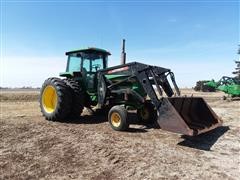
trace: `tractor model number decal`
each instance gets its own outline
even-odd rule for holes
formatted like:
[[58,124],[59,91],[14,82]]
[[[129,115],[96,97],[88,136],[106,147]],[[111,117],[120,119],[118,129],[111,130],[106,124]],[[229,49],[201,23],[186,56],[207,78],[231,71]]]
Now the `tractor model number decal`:
[[114,73],[127,70],[130,68],[127,66],[126,67],[122,67],[122,68],[115,69],[108,71],[108,74]]

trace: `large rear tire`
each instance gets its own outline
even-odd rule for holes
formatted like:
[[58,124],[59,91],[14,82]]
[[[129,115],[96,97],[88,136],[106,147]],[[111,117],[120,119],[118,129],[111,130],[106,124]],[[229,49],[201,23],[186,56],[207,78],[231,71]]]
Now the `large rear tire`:
[[129,124],[127,120],[127,111],[124,107],[117,105],[118,106],[113,106],[110,110],[108,116],[108,120],[112,128],[113,129],[117,131],[123,131],[128,129],[129,125]]
[[71,108],[70,117],[76,118],[80,117],[81,114],[84,108],[84,93],[81,87],[78,82],[72,79],[64,79],[64,81],[71,89],[72,99],[73,97]]
[[41,111],[43,115],[47,120],[56,121],[60,121],[65,119],[69,114],[71,109],[72,97],[70,91],[71,89],[67,86],[65,82],[59,78],[48,78],[43,84],[41,89],[40,98],[40,105]]

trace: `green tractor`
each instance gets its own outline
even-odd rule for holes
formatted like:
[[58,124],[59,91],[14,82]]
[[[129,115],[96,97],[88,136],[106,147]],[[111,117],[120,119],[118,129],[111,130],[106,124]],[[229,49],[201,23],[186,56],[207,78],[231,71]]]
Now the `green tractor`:
[[215,88],[217,90],[219,90],[229,95],[233,98],[238,97],[240,97],[240,81],[239,79],[226,76],[223,76],[220,80],[216,82],[217,81],[212,80],[204,84],[210,87]]
[[[109,52],[105,50],[96,48],[88,48],[67,52],[66,54],[68,58],[67,63],[66,72],[60,73],[61,79],[56,77],[48,78],[42,85],[40,97],[40,106],[42,114],[47,120],[54,121],[66,120],[73,117],[80,117],[84,107],[93,110],[93,106],[98,108],[96,109],[108,111],[108,120],[112,129],[119,131],[127,130],[132,121],[128,116],[128,110],[136,110],[138,119],[146,123],[150,123],[157,122],[162,129],[177,133],[185,134],[191,136],[203,133],[220,126],[223,123],[201,97],[181,97],[180,92],[175,81],[174,75],[170,69],[133,62],[125,64],[125,52],[123,52],[123,64],[112,67],[108,67],[108,60]],[[175,90],[175,94],[171,87],[168,79],[170,78]]]

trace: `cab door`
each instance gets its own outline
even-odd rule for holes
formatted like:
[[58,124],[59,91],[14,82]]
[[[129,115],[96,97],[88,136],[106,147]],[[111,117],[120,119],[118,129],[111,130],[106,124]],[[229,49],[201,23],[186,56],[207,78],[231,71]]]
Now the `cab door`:
[[82,69],[82,73],[84,77],[86,86],[87,87],[87,91],[91,93],[96,93],[97,91],[97,71],[104,68],[103,63],[103,59],[101,58],[98,58],[94,59],[83,59]]

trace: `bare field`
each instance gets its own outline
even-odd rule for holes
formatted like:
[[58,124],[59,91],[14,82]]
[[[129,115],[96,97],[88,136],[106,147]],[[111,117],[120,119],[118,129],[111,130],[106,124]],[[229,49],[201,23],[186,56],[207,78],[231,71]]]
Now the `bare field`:
[[[38,91],[30,92],[26,91],[22,92],[9,91],[1,92],[0,101],[0,179],[114,179],[239,179],[240,173],[240,101],[225,101],[221,100],[222,93],[203,93],[195,92],[190,89],[183,89],[182,94],[204,97],[217,114],[222,118],[224,122],[223,126],[205,134],[192,138],[164,131],[153,126],[149,126],[138,124],[130,125],[131,129],[127,132],[117,132],[112,130],[109,125],[105,116],[89,116],[87,112],[84,112],[84,116],[78,120],[72,120],[64,123],[56,122],[48,122],[41,116],[39,106],[37,101],[38,97]],[[131,113],[130,118],[136,119],[135,115]]]

